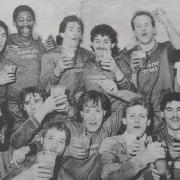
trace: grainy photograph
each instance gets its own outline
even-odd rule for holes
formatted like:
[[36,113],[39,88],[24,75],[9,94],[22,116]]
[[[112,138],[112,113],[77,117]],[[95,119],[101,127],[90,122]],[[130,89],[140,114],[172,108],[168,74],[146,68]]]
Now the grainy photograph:
[[44,0],[0,0],[0,180],[180,180],[180,175],[180,1],[175,0]]

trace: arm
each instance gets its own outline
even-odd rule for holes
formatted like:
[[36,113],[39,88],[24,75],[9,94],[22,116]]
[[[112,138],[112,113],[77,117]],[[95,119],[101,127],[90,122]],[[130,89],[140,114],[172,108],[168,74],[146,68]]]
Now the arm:
[[41,89],[45,89],[47,93],[48,92],[50,91],[50,86],[53,84],[57,84],[59,80],[59,76],[56,76],[54,72],[55,67],[55,63],[52,58],[49,54],[45,54],[42,56],[41,63],[41,73],[40,77],[39,86]]
[[132,90],[133,92],[135,91],[135,87],[132,80],[131,79],[131,70],[123,55],[121,55],[121,57],[116,60],[116,62],[119,68],[122,72],[124,75],[124,77],[120,80],[119,80],[116,78],[118,89],[123,89]]
[[171,43],[175,50],[176,49],[180,49],[180,35],[177,31],[173,25],[169,20],[165,11],[161,9],[158,9],[154,11],[154,14],[158,22],[160,22],[165,28],[169,37]]
[[37,131],[40,126],[40,123],[33,117],[29,117],[19,128],[19,129],[12,134],[11,139],[11,143],[15,149],[17,149],[23,146],[27,145],[28,142]]
[[99,80],[98,82],[99,86],[103,89],[108,93],[118,99],[124,100],[125,101],[129,101],[133,98],[137,97],[141,97],[139,95],[129,90],[118,90],[118,88],[116,84],[113,80],[109,79],[104,79],[106,80]]

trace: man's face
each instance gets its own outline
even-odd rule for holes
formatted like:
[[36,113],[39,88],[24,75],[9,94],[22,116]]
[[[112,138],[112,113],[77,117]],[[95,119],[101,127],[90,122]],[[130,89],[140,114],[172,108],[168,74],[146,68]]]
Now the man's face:
[[35,93],[36,94],[29,93],[31,94],[27,94],[25,97],[24,104],[23,102],[24,108],[24,110],[27,112],[28,116],[32,115],[38,111],[39,111],[39,110],[43,103],[43,98],[39,95],[41,94]]
[[65,32],[64,33],[60,33],[63,39],[63,43],[66,43],[70,44],[69,43],[75,47],[77,47],[80,41],[81,37],[82,34],[80,25],[76,22],[68,22],[66,26]]
[[127,118],[123,119],[123,122],[126,126],[126,130],[129,134],[133,134],[140,137],[145,133],[147,127],[150,123],[150,120],[148,120],[148,114],[147,109],[140,105],[137,105],[127,108],[127,112],[126,117]]
[[0,53],[2,51],[5,45],[7,37],[5,30],[1,27],[0,28]]
[[163,111],[165,121],[169,129],[174,130],[180,130],[180,101],[170,101],[172,102],[168,102],[164,110],[164,113]]
[[87,130],[89,133],[93,133],[99,130],[101,127],[103,123],[103,121],[106,111],[103,110],[101,106],[101,105],[100,101],[96,106],[92,101],[90,101],[86,104],[88,105],[84,105],[83,110],[81,113],[82,119],[83,117],[83,122],[84,126]]
[[115,44],[111,43],[111,41],[110,37],[105,35],[106,36],[97,35],[96,37],[95,35],[93,42],[92,41],[92,46],[95,52],[95,54],[99,54],[99,52],[106,52],[110,54],[111,54],[111,50],[114,45]]
[[141,44],[148,44],[152,42],[153,41],[155,32],[156,32],[154,27],[152,25],[151,18],[146,15],[139,15],[141,16],[137,16],[134,20],[134,33],[138,42]]
[[48,151],[54,152],[59,155],[60,155],[64,152],[66,145],[66,135],[65,131],[61,131],[56,129],[57,128],[52,128],[48,130],[44,138],[43,145],[43,150]]
[[20,12],[19,12],[16,18],[16,21],[15,22],[18,32],[19,35],[24,38],[28,38],[32,36],[32,31],[35,21],[34,23],[33,17],[30,12],[24,11]]

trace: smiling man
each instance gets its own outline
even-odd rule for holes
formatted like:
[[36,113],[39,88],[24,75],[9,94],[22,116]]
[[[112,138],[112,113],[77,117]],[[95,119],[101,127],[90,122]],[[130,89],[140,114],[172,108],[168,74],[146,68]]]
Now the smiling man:
[[[137,46],[127,52],[127,58],[131,67],[132,73],[132,79],[137,88],[138,93],[140,93],[145,97],[147,101],[153,102],[153,106],[155,113],[155,128],[159,124],[160,114],[160,103],[161,97],[164,91],[173,91],[174,87],[174,78],[175,74],[174,67],[174,62],[180,59],[180,38],[179,34],[169,20],[165,12],[160,9],[158,9],[153,12],[153,16],[150,12],[144,11],[137,11],[132,18],[131,23],[132,29],[137,42]],[[156,24],[155,20],[163,25],[166,30],[169,37],[169,41],[161,43],[156,41]]]
[[24,88],[31,86],[37,86],[39,81],[40,71],[40,62],[42,55],[45,51],[45,49],[42,45],[41,41],[33,39],[33,30],[36,20],[34,10],[30,7],[25,5],[21,5],[16,8],[13,13],[13,18],[14,24],[17,29],[17,33],[10,35],[7,42],[7,46],[5,50],[5,59],[4,63],[9,63],[14,65],[17,67],[16,74],[16,82],[9,84],[7,92],[8,108],[15,120],[14,125],[13,131],[15,131],[24,120],[24,118],[21,112],[19,105],[19,98],[20,91]]
[[[168,148],[169,155],[167,158],[167,162],[168,160],[170,165],[171,164],[171,172],[174,177],[175,180],[180,178],[180,93],[178,92],[172,92],[165,95],[161,103],[161,113],[163,124],[157,129],[156,134],[156,135],[160,140],[165,141]],[[172,163],[173,161],[173,165]]]

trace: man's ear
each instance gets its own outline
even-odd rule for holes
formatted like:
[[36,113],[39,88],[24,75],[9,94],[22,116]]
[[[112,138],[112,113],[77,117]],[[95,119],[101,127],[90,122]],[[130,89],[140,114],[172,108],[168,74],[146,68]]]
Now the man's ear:
[[84,112],[80,111],[80,114],[83,119],[83,113]]
[[164,112],[161,111],[161,117],[164,118]]
[[157,31],[155,27],[154,28],[154,35],[157,35]]
[[123,125],[126,125],[126,118],[123,118],[122,121]]
[[106,115],[106,111],[104,109],[103,115],[105,116]]
[[65,34],[65,33],[60,33],[60,35],[63,39]]
[[111,49],[113,49],[115,45],[115,43],[112,43],[111,45]]
[[151,122],[151,120],[149,118],[147,121],[147,126],[149,126]]

